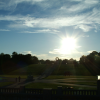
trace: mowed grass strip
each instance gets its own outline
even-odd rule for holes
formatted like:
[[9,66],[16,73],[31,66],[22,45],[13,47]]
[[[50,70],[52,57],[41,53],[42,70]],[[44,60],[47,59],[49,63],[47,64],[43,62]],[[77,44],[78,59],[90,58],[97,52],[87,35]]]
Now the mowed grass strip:
[[88,81],[89,80],[93,81],[97,81],[97,76],[70,76],[58,75],[51,75],[45,78],[46,79],[67,79],[80,80],[87,80]]
[[97,82],[67,82],[63,81],[65,82],[61,81],[58,83],[62,83],[71,84],[83,85],[96,86],[97,86]]
[[39,89],[48,88],[57,89],[58,86],[62,86],[63,89],[69,87],[73,87],[73,89],[77,89],[88,90],[96,90],[98,88],[86,87],[82,87],[76,86],[62,85],[55,84],[49,83],[35,82],[37,83],[31,83],[25,86],[25,88],[30,88]]
[[[20,76],[22,78],[26,79],[27,77],[27,75],[0,75],[0,77],[7,78],[18,78]],[[34,77],[36,77],[35,75]]]
[[15,83],[16,82],[0,82],[0,87],[7,86]]

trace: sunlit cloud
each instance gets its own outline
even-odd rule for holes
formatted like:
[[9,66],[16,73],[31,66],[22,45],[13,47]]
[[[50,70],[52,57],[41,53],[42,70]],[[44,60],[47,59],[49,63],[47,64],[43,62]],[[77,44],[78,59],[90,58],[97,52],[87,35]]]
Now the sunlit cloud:
[[61,54],[60,51],[60,49],[54,49],[53,51],[49,51],[49,53],[54,54]]
[[76,29],[79,28],[83,30],[85,32],[91,31],[90,30],[94,27],[86,25],[82,24],[83,25],[78,25],[74,28]]
[[[83,30],[85,32],[87,32],[94,28],[100,23],[100,19],[97,17],[100,16],[100,13],[96,14],[98,15],[94,17],[92,13],[85,13],[87,14],[79,15],[77,17],[77,15],[69,17],[65,17],[51,18],[35,18],[28,15],[29,16],[23,16],[19,15],[15,16],[0,16],[0,20],[13,21],[13,23],[7,26],[12,28],[16,27],[14,28],[19,28],[19,26],[21,27],[22,25],[22,28],[26,26],[26,27],[41,28],[59,28],[67,26],[75,26],[75,29],[79,28]],[[96,24],[95,27],[93,24]],[[92,24],[92,27],[91,25]]]
[[1,21],[9,21],[14,23],[11,23],[7,26],[10,28],[27,28],[25,27],[30,28],[28,27],[33,28],[48,28],[48,29],[52,28],[56,29],[54,28],[58,29],[67,26],[65,27],[70,26],[74,26],[76,30],[77,29],[81,29],[85,32],[87,32],[91,30],[92,29],[96,29],[96,31],[98,30],[100,26],[99,27],[100,22],[99,15],[100,17],[100,13],[99,11],[100,9],[99,9],[94,8],[92,11],[88,12],[85,13],[80,15],[79,13],[79,15],[75,14],[74,16],[62,16],[60,15],[56,17],[40,18],[35,18],[34,16],[28,15],[25,16],[19,15],[14,16],[8,15],[5,16],[1,15],[0,18]]
[[[83,54],[87,52],[80,52],[76,50],[71,51],[71,53],[67,52],[65,53],[67,54],[63,54],[61,51],[61,49],[55,49],[51,51],[48,52],[51,54],[60,54],[65,55],[68,54],[68,55],[72,54],[70,55],[75,54]],[[82,46],[77,47],[80,48]]]
[[24,31],[19,33],[51,33],[55,34],[60,32],[61,31],[50,29],[42,29],[42,30],[30,31]]
[[32,54],[32,51],[22,51],[24,52],[20,52],[23,54]]
[[92,53],[93,51],[97,51],[95,50],[89,50],[91,51],[87,51],[87,53]]

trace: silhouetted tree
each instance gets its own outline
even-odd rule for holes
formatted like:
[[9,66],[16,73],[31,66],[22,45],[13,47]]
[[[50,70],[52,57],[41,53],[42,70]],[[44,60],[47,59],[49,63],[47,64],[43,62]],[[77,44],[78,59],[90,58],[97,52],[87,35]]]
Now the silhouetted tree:
[[62,64],[68,64],[68,59],[64,59],[62,62]]
[[37,57],[35,56],[32,57],[33,63],[34,64],[38,64],[39,61]]

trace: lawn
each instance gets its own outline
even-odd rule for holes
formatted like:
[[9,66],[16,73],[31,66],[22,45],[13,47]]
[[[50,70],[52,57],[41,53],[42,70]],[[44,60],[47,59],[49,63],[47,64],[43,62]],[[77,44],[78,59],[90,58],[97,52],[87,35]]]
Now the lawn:
[[79,76],[77,75],[82,76],[91,76],[91,73],[85,68],[86,67],[80,64],[76,67],[75,68],[74,64],[68,64],[64,65],[62,64],[58,66],[57,67],[53,72],[52,75],[64,75],[64,74],[66,71],[71,73],[71,75],[74,75]]
[[16,82],[0,82],[0,87],[7,86],[15,83]]
[[[48,88],[57,89],[58,86],[62,86],[63,89],[68,87],[72,87],[72,86],[66,85],[61,85],[49,83],[35,82],[37,83],[31,83],[25,86],[25,88],[30,88],[39,89]],[[96,88],[86,87],[73,86],[73,88],[73,89],[77,89],[88,90],[92,90],[90,89],[94,90],[95,89],[96,91]]]
[[[20,76],[22,78],[26,79],[27,77],[27,75],[0,75],[0,77],[7,78],[5,77],[11,78],[15,78]],[[35,76],[34,75],[34,77],[35,77]]]
[[[31,65],[17,69],[13,71],[11,70],[13,69],[9,69],[8,73],[7,70],[5,73],[3,69],[4,76],[5,75],[30,75],[28,74],[36,75],[40,75],[47,69],[51,67],[51,65],[43,64],[33,64]],[[71,75],[80,76],[91,76],[91,74],[84,66],[80,64],[76,67],[75,68],[74,64],[68,64],[64,65],[60,63],[52,73],[51,75],[64,75],[64,74],[66,71],[71,73]]]
[[30,75],[28,74],[37,75],[41,75],[45,70],[51,66],[52,65],[40,64],[34,64],[27,66],[23,68],[18,69],[8,73],[10,75]]
[[46,79],[64,79],[75,78],[79,79],[80,78],[84,78],[86,80],[91,80],[92,82],[92,80],[96,81],[97,80],[97,76],[70,76],[58,75],[51,75],[45,78]]
[[71,82],[63,81],[65,82],[61,81],[58,83],[62,83],[73,84],[84,85],[93,86],[97,86],[97,82],[78,82],[80,81],[76,82]]

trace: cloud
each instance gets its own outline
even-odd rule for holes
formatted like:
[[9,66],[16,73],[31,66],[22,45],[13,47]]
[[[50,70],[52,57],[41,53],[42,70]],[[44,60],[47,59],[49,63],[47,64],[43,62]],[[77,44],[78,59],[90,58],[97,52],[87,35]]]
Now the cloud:
[[[19,28],[19,25],[22,26],[37,28],[59,28],[67,26],[77,26],[74,28],[79,28],[86,32],[91,30],[92,28],[97,26],[100,22],[99,15],[100,17],[100,13],[98,12],[97,16],[94,17],[93,14],[89,13],[83,14],[76,16],[78,15],[68,17],[64,17],[52,18],[53,17],[49,18],[35,18],[31,16],[27,15],[29,16],[23,16],[19,15],[15,16],[0,16],[0,20],[12,21],[13,23],[8,26],[12,28],[16,27],[14,28]],[[96,24],[96,26],[93,26],[93,24]]]
[[79,28],[83,30],[85,32],[91,31],[90,30],[94,27],[86,25],[82,24],[83,25],[78,25],[74,28],[76,29]]
[[[24,51],[20,53],[25,54],[32,54],[30,55],[38,57],[38,59],[49,59],[50,57],[49,58],[48,54],[33,54],[32,51]],[[52,57],[50,58],[52,59]]]
[[19,3],[23,3],[26,2],[31,4],[32,5],[36,3],[38,3],[43,1],[45,0],[3,0],[5,1],[2,0],[0,3],[0,9],[7,10],[11,10],[9,11],[15,10],[17,6]]
[[17,24],[13,23],[15,24],[10,24],[9,23],[8,28],[13,28],[18,29],[25,28],[23,29],[27,28],[28,28],[28,27],[20,23],[15,23]]
[[0,31],[9,31],[11,30],[4,29],[0,29]]
[[24,52],[20,52],[23,54],[32,54],[32,51],[22,51]]
[[30,31],[24,31],[19,33],[51,33],[55,34],[60,32],[61,31],[50,29],[42,29],[42,30]]
[[92,53],[93,51],[97,51],[95,50],[89,50],[91,51],[87,51],[87,53]]
[[32,55],[38,57],[38,59],[41,59],[48,60],[46,59],[53,60],[56,58],[53,56],[51,56],[47,54],[34,54]]
[[60,51],[60,49],[54,49],[53,51],[49,51],[50,54],[61,54]]
[[[46,32],[44,31],[50,32],[52,33],[50,29],[52,28],[53,29],[57,29],[68,26],[75,26],[76,29],[80,28],[81,29],[85,32],[87,32],[94,28],[95,28],[97,32],[97,28],[96,28],[100,23],[100,17],[99,19],[100,13],[100,8],[95,7],[94,6],[94,5],[99,4],[99,1],[97,0],[91,0],[91,2],[88,1],[90,0],[69,0],[71,5],[70,7],[66,8],[68,6],[62,6],[61,9],[64,9],[64,12],[63,11],[59,11],[59,6],[58,9],[56,11],[58,12],[56,13],[55,13],[52,11],[56,9],[51,10],[52,14],[52,16],[42,17],[35,17],[35,15],[23,15],[25,16],[19,15],[7,15],[5,16],[1,15],[0,18],[1,21],[10,21],[10,25],[9,23],[8,27],[13,28],[27,28],[25,27],[30,28],[46,28],[49,30],[39,30],[43,32]],[[84,7],[86,7],[87,10],[89,7],[93,7],[95,8],[91,8],[93,9],[89,11],[84,13],[79,14],[79,13],[76,12],[74,13],[69,10],[73,9],[72,10],[73,12],[73,10],[77,11],[79,10],[77,9],[82,10],[82,6],[85,9]],[[41,2],[41,0],[17,0],[13,1],[16,5],[17,2],[17,4],[23,2]],[[72,3],[76,1],[79,3]],[[64,14],[66,11],[66,13],[67,14],[63,15],[63,12]],[[39,32],[38,30],[37,33]],[[44,2],[46,2],[45,0]],[[81,6],[78,6],[79,5]],[[76,7],[76,10],[75,9]],[[70,15],[69,13],[70,12]],[[99,27],[98,28],[99,30]]]
[[36,57],[42,58],[47,57],[47,54],[31,54],[34,56],[38,56]]
[[[71,6],[67,6],[65,5],[60,8],[60,10],[63,10],[65,12],[66,11],[70,13],[71,12],[81,12],[81,11],[89,9],[95,6],[96,5],[98,5],[99,1],[100,0],[90,0],[92,1],[88,0],[70,0],[71,4],[68,4]],[[72,5],[72,2],[76,2],[78,3],[73,3]]]
[[[66,54],[63,54],[61,51],[63,50],[59,49],[54,49],[53,51],[49,51],[50,54],[55,54],[68,55],[77,54],[81,54],[81,55],[85,53],[86,52],[80,52],[76,50],[72,50],[69,54],[69,52],[66,52]],[[82,46],[77,46],[77,48],[80,48]]]
[[73,50],[70,54],[68,53],[69,54],[64,54],[60,53],[60,49],[54,49],[53,51],[49,51],[49,53],[53,55],[57,55],[57,57],[59,57],[61,59],[69,59],[73,58],[74,59],[79,60],[82,55],[86,55],[88,53],[86,52],[79,51],[77,50]]

